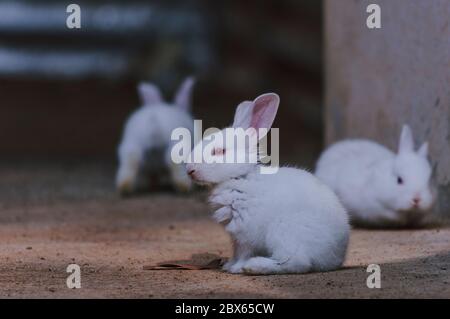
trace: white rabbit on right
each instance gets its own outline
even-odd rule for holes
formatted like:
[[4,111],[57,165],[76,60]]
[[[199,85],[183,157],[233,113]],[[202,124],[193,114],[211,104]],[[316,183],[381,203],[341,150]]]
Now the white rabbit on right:
[[428,151],[428,145],[427,141],[415,152],[414,147],[413,135],[408,125],[404,125],[400,137],[398,153],[396,154],[385,147],[372,141],[359,139],[342,141],[335,144],[325,150],[318,161],[315,175],[334,190],[350,214],[352,224],[367,227],[398,227],[419,226],[432,207],[434,199],[431,191],[430,180],[432,171],[427,157]]

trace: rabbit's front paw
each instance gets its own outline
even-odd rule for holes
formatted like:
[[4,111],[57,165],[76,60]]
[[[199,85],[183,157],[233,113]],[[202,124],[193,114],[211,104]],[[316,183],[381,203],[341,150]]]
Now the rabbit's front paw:
[[232,218],[232,212],[231,207],[227,206],[225,206],[215,211],[214,215],[213,213],[213,218],[219,223],[228,223]]
[[226,189],[224,190],[219,191],[221,192],[216,191],[210,196],[209,201],[211,204],[221,206],[229,206],[236,205],[244,200],[245,198],[244,194],[240,191],[235,189]]

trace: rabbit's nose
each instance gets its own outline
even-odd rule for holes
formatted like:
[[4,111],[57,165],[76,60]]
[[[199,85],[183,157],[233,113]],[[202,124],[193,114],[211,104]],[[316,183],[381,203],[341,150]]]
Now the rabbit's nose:
[[415,197],[414,196],[413,201],[414,206],[418,206],[419,205],[421,201],[420,197]]

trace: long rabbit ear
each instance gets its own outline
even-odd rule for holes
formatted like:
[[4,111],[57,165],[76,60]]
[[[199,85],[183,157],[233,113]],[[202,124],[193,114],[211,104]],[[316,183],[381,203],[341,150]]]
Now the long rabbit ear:
[[181,109],[187,112],[191,111],[191,103],[193,87],[195,83],[195,78],[193,77],[189,77],[184,80],[184,81],[180,86],[177,92],[175,97],[174,104]]
[[410,127],[407,125],[403,125],[399,143],[399,153],[409,152],[413,152],[414,150],[414,145],[413,136]]
[[235,128],[242,128],[245,130],[250,127],[251,120],[252,116],[252,112],[254,105],[255,104],[251,101],[245,101],[241,103],[240,103],[237,108],[235,112],[234,121],[232,127]]
[[418,154],[419,155],[425,158],[427,158],[428,154],[428,144],[429,146],[428,142],[424,142],[421,146],[417,152]]
[[[268,93],[259,96],[254,100],[253,105],[251,119],[250,123],[250,127],[254,128],[257,131],[262,128],[269,130],[271,127],[276,116],[280,100],[279,96],[274,93]],[[258,138],[260,139],[266,135],[264,134],[258,134]]]
[[163,102],[159,88],[152,84],[151,83],[141,82],[138,86],[138,90],[141,101],[144,105],[149,105]]

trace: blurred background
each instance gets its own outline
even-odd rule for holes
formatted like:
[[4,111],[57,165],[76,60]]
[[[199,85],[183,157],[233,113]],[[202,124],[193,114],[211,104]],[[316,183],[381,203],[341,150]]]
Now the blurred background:
[[430,140],[430,154],[438,195],[438,211],[448,215],[450,208],[450,34],[449,28],[450,4],[449,0],[418,0],[376,1],[382,8],[382,30],[369,30],[366,25],[368,0],[355,1],[351,0],[208,1],[204,0],[146,1],[85,0],[76,2],[81,8],[81,29],[67,29],[67,3],[54,0],[0,0],[0,173],[4,183],[0,184],[0,197],[29,190],[30,197],[54,185],[54,190],[64,190],[69,197],[74,191],[68,185],[76,186],[88,195],[96,192],[83,186],[97,182],[98,188],[112,190],[117,148],[126,117],[140,105],[135,86],[141,81],[152,81],[159,86],[167,99],[171,99],[177,87],[187,75],[196,75],[198,82],[194,92],[194,117],[204,121],[203,127],[222,127],[230,124],[237,103],[271,90],[281,95],[281,104],[274,126],[280,128],[280,162],[312,169],[324,145],[344,138],[355,137],[371,138],[396,150],[401,124],[408,123],[412,126],[417,142]]
[[321,148],[322,136],[322,3],[316,0],[248,1],[125,1],[103,0],[77,1],[81,8],[81,29],[67,29],[66,24],[66,3],[54,0],[30,1],[15,1],[1,0],[0,5],[0,158],[3,162],[61,163],[92,162],[113,165],[116,159],[116,148],[126,116],[139,105],[136,86],[139,81],[151,81],[160,86],[166,98],[171,99],[175,90],[185,76],[193,74],[198,80],[194,95],[194,116],[204,120],[204,128],[212,126],[221,127],[230,124],[237,103],[268,91],[278,92],[283,100],[274,127],[280,127],[281,162],[311,167]]

